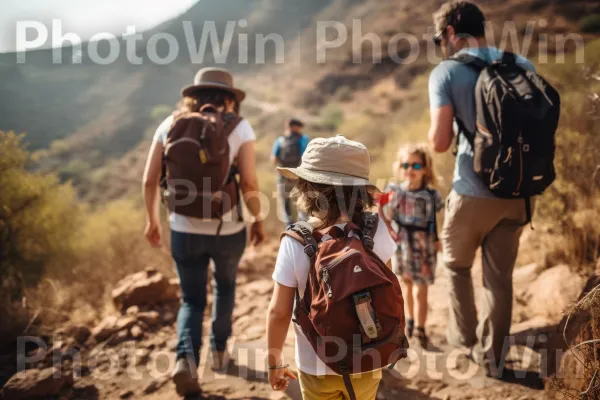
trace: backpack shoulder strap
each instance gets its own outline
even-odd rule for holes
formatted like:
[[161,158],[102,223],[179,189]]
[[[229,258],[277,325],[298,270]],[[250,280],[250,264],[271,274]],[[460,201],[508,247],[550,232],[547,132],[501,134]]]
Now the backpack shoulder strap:
[[517,57],[514,53],[506,51],[504,51],[503,54],[501,61],[502,64],[516,64],[517,62]]
[[229,137],[241,122],[243,118],[233,113],[224,113],[226,114],[222,114],[222,116],[224,123],[225,134],[228,138]]
[[[462,120],[455,116],[455,120],[457,124],[459,130],[458,134],[460,135],[461,134],[466,138],[468,142],[471,146],[471,148],[474,148],[474,141],[475,133],[473,132],[468,131]],[[459,140],[457,137],[456,150],[456,154],[458,150]]]
[[[486,68],[489,66],[489,63],[481,58],[467,53],[461,53],[450,58],[450,60],[456,61],[469,67],[479,74]],[[461,133],[467,140],[473,149],[474,145],[474,133],[467,130],[464,124],[460,119],[455,117],[455,119],[459,130],[455,146],[453,153],[456,156],[458,152],[458,148]]]
[[296,223],[291,225],[282,233],[281,238],[287,236],[295,240],[304,246],[304,252],[312,261],[318,249],[318,244],[316,239],[313,234],[314,229],[312,225],[304,221],[300,221]]
[[489,66],[489,63],[479,57],[466,53],[461,53],[450,58],[450,60],[454,60],[467,66],[479,73]]
[[377,230],[378,223],[379,221],[379,217],[377,213],[365,212],[363,214],[364,225],[362,229],[363,237],[363,243],[369,250],[373,250],[374,244],[374,236]]
[[437,222],[437,218],[436,201],[435,190],[430,188],[426,188],[431,197],[433,201],[432,209],[433,213],[433,219],[431,222],[431,229],[434,236],[435,242],[439,241],[438,230]]

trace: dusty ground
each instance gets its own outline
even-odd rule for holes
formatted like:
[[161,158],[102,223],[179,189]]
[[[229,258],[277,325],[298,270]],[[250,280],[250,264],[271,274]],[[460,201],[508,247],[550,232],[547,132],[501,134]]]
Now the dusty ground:
[[[428,327],[433,346],[423,352],[414,341],[408,358],[398,364],[393,371],[386,371],[377,399],[486,399],[519,400],[544,398],[543,383],[539,377],[540,355],[534,350],[544,338],[542,333],[553,323],[546,318],[536,317],[524,320],[530,313],[520,299],[533,278],[534,268],[526,267],[515,271],[515,319],[513,329],[517,345],[512,347],[508,360],[507,380],[503,381],[484,378],[474,365],[469,363],[464,356],[466,350],[454,349],[446,344],[444,333],[447,317],[447,283],[442,270],[438,269],[438,277],[430,292],[430,314]],[[298,383],[292,383],[286,393],[272,391],[266,381],[265,364],[265,326],[266,312],[273,284],[270,280],[277,244],[272,242],[257,253],[250,249],[240,275],[235,312],[234,335],[231,341],[232,362],[227,370],[220,373],[212,372],[205,348],[199,372],[203,394],[198,399],[301,399]],[[169,380],[169,374],[174,362],[175,324],[165,326],[138,342],[130,341],[113,348],[93,350],[92,355],[100,360],[89,375],[76,380],[74,389],[62,398],[91,399],[137,398],[144,399],[177,399],[173,384]],[[291,326],[285,350],[287,360],[293,363],[293,334]],[[476,267],[474,271],[476,287],[481,288],[480,268]],[[205,317],[205,333],[209,331],[210,319]]]

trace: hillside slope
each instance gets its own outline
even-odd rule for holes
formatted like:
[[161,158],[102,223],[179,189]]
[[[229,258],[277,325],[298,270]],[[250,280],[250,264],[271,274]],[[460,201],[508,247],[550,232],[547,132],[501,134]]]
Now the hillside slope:
[[[248,64],[238,62],[239,41],[233,40],[226,66],[236,71],[238,85],[246,89],[249,94],[243,113],[252,120],[259,137],[259,152],[267,152],[274,135],[279,134],[285,115],[298,114],[307,117],[311,122],[310,131],[324,133],[337,129],[340,124],[331,124],[332,115],[345,122],[349,131],[358,130],[374,117],[380,120],[379,126],[401,126],[427,109],[423,77],[440,58],[428,56],[428,51],[436,51],[428,45],[432,13],[439,5],[439,0],[424,0],[417,3],[406,0],[312,0],[303,2],[268,0],[206,0],[198,3],[184,14],[144,34],[144,39],[138,43],[137,54],[147,61],[146,45],[151,33],[171,33],[181,45],[187,41],[182,22],[191,21],[197,39],[206,21],[215,21],[218,32],[223,33],[229,21],[247,20],[247,28],[236,27],[235,33],[248,33]],[[181,87],[189,83],[198,67],[214,64],[210,51],[201,65],[191,63],[187,49],[182,45],[178,58],[168,65],[158,65],[148,62],[138,66],[129,63],[123,51],[116,62],[106,66],[96,65],[84,58],[81,65],[52,65],[52,52],[48,50],[28,53],[26,64],[15,64],[15,54],[0,55],[0,129],[27,133],[31,149],[49,148],[40,159],[41,169],[58,171],[63,179],[72,179],[85,197],[97,201],[108,200],[138,189],[134,182],[140,177],[147,139],[177,101]],[[491,20],[497,44],[505,27],[502,21],[514,21],[514,32],[522,37],[528,21],[535,21],[530,54],[537,55],[537,42],[541,33],[553,38],[558,34],[577,32],[580,16],[600,10],[595,1],[486,0],[479,2]],[[255,65],[255,34],[278,33],[284,40],[285,60],[283,64],[276,63],[273,44],[266,46],[266,64]],[[348,39],[338,47],[327,50],[325,63],[318,63],[317,56],[322,49],[318,42],[319,23],[334,24],[346,31]],[[391,132],[357,134],[355,138],[366,141],[374,156],[383,148]],[[361,44],[360,37],[352,26],[359,21],[363,35],[374,33],[381,43],[382,57],[381,62],[373,59],[373,49],[368,40]],[[412,57],[410,44],[405,40],[390,44],[397,33],[413,35],[420,50],[416,58]],[[329,28],[327,40],[335,40],[336,30]],[[551,40],[548,47],[552,57],[555,43]],[[70,49],[64,49],[63,58],[68,61]],[[536,22],[542,19],[547,22],[545,28]],[[268,157],[259,154],[259,164]],[[363,62],[354,62],[354,57],[360,57]],[[164,55],[164,49],[159,46],[158,53]]]
[[[311,22],[312,15],[332,1],[315,0],[283,3],[273,0],[212,0],[199,2],[184,14],[143,34],[143,38],[136,44],[136,54],[143,59],[142,65],[135,65],[128,61],[124,41],[120,40],[119,58],[107,65],[96,65],[90,58],[87,44],[82,47],[81,64],[71,64],[73,48],[62,48],[62,64],[53,64],[53,50],[32,51],[26,54],[26,63],[18,64],[16,54],[0,54],[0,129],[28,132],[28,141],[34,149],[48,146],[53,140],[83,135],[82,141],[90,142],[87,136],[94,136],[88,147],[98,147],[97,140],[117,156],[121,154],[122,148],[130,149],[136,144],[148,123],[147,117],[154,105],[173,104],[177,99],[181,88],[191,80],[196,68],[216,64],[209,45],[201,64],[193,65],[186,42],[194,37],[198,45],[206,22],[214,22],[219,34],[223,36],[228,21],[248,20],[248,27],[243,29],[236,25],[236,34],[248,34],[248,49],[254,49],[254,39],[257,34],[277,33],[285,39],[295,38],[304,27]],[[173,35],[180,47],[179,56],[167,65],[159,65],[152,62],[147,50],[148,40],[156,33]],[[225,65],[230,68],[247,70],[249,65],[238,63],[238,41],[234,39]],[[123,146],[110,146],[101,138],[105,134],[111,137],[130,136]],[[157,44],[157,53],[161,58],[169,54],[164,42]],[[184,32],[184,21],[192,23],[193,28],[191,37]],[[105,41],[99,47],[99,54],[107,55],[108,45]],[[73,143],[75,152],[81,150],[78,143]],[[268,62],[272,55],[267,51],[265,57]],[[253,53],[249,51],[249,59],[254,60]],[[116,116],[110,121],[110,115]]]

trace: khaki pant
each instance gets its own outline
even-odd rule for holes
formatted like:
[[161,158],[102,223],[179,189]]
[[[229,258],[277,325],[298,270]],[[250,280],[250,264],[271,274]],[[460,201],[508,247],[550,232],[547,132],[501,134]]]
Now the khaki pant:
[[[476,362],[488,366],[494,371],[493,366],[499,367],[508,349],[508,338],[511,324],[513,295],[512,278],[513,270],[519,246],[519,239],[526,219],[525,200],[519,199],[483,198],[460,195],[452,191],[447,198],[445,220],[442,234],[443,250],[443,257],[450,284],[450,308],[447,335],[448,342],[453,345],[473,346],[473,356]],[[478,317],[475,303],[471,269],[476,252],[480,246],[482,251],[483,296],[480,301]],[[503,353],[506,340],[506,349]]]
[[[314,376],[300,371],[299,377],[302,395],[304,400],[340,400],[349,399],[342,377],[336,375]],[[353,389],[358,400],[375,400],[377,393],[379,384],[382,378],[382,370],[378,370],[361,374],[351,375]]]

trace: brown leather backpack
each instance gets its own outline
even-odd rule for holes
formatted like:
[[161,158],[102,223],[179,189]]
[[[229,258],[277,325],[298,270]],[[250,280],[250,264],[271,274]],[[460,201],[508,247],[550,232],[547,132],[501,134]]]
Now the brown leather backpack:
[[215,105],[206,104],[196,112],[184,113],[176,117],[168,134],[163,155],[164,199],[170,211],[187,216],[204,219],[218,219],[222,221],[222,216],[240,201],[236,179],[231,173],[228,137],[242,120],[234,113],[220,113]]
[[345,385],[352,400],[356,399],[349,374],[372,371],[390,365],[407,356],[408,342],[405,335],[405,322],[403,298],[397,277],[373,251],[373,237],[378,221],[378,214],[364,213],[361,219],[362,229],[354,223],[347,223],[343,229],[336,226],[316,231],[306,222],[299,222],[289,227],[282,236],[289,236],[302,244],[311,264],[306,289],[303,294],[296,290],[296,299],[294,311],[294,322],[298,324],[321,360],[335,372],[343,376]]

